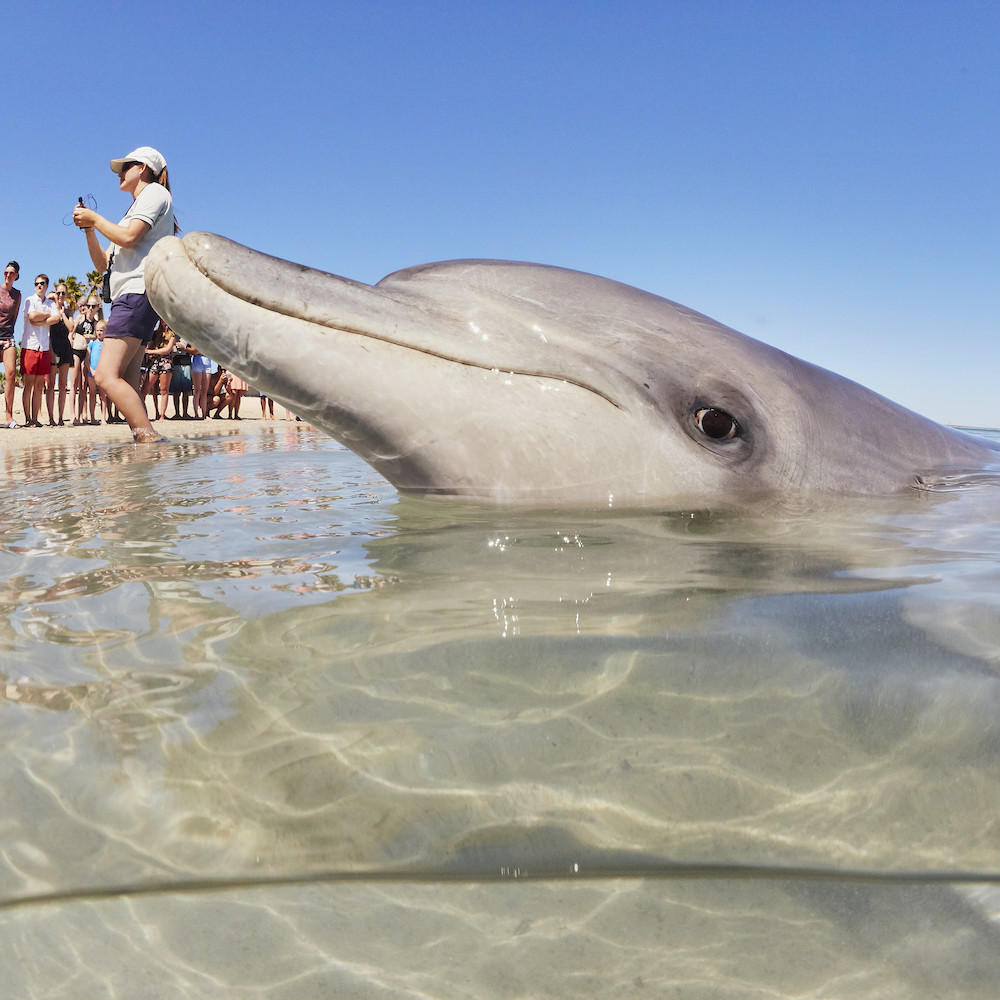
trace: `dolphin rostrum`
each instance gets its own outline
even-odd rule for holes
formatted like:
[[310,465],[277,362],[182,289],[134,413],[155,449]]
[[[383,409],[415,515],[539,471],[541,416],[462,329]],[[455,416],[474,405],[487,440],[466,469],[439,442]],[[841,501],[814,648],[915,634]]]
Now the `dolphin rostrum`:
[[992,443],[960,433],[902,408],[854,382],[765,345],[671,301],[592,274],[521,262],[466,260],[424,265],[395,272],[372,286],[265,255],[214,234],[195,233],[161,240],[147,259],[146,280],[151,302],[170,327],[259,389],[351,448],[402,491],[451,494],[488,501],[628,506],[656,503],[736,503],[758,497],[795,494],[883,495],[904,490],[930,478],[979,470],[1000,458]]

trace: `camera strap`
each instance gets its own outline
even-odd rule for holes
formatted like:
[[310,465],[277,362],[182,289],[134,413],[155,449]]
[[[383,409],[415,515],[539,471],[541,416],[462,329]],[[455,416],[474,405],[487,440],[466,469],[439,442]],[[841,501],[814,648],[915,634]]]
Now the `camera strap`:
[[115,247],[110,254],[106,271],[104,272],[102,288],[102,300],[106,303],[110,303],[112,300],[110,292],[110,276],[117,248]]

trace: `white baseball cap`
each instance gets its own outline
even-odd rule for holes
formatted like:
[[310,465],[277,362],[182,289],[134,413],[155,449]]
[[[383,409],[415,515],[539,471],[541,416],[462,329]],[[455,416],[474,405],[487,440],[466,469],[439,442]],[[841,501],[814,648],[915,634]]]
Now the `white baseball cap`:
[[143,163],[151,168],[155,176],[159,176],[166,167],[166,163],[161,153],[151,146],[142,146],[134,150],[126,156],[110,160],[110,168],[116,174],[120,173],[125,164],[133,161]]

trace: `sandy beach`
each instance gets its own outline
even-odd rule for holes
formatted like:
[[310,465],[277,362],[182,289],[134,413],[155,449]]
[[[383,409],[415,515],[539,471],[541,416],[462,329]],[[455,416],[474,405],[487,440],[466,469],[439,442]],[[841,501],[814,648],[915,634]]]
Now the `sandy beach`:
[[[73,426],[70,417],[63,426],[49,426],[43,402],[43,427],[24,427],[24,414],[21,402],[22,391],[19,387],[16,393],[14,412],[15,421],[20,425],[16,430],[0,426],[0,449],[47,447],[52,445],[131,440],[131,433],[127,423],[121,423]],[[259,397],[253,396],[243,398],[240,410],[240,420],[231,420],[224,416],[220,419],[167,419],[154,421],[152,426],[168,437],[190,437],[243,428],[257,430],[272,420],[262,421]],[[294,416],[278,404],[274,404],[274,423],[296,420]],[[173,411],[172,401],[167,410]]]

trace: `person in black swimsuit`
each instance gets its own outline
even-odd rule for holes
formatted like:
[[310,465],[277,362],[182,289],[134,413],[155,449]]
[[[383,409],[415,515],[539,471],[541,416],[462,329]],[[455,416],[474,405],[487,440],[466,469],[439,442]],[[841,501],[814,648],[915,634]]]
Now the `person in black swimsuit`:
[[88,345],[96,334],[96,325],[100,304],[94,295],[80,306],[80,314],[76,321],[75,328],[70,337],[73,359],[72,384],[74,395],[74,405],[70,407],[74,414],[73,426],[89,423],[86,416],[89,391],[88,378],[90,374]]
[[[73,360],[73,355],[69,340],[70,334],[75,327],[72,312],[67,306],[67,289],[65,283],[59,281],[55,290],[55,299],[60,315],[59,320],[50,327],[50,350],[54,357],[49,374],[46,380],[46,400],[50,426],[64,425],[64,414],[68,383],[69,370]],[[55,400],[55,390],[58,382],[58,401]]]

